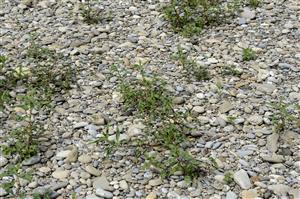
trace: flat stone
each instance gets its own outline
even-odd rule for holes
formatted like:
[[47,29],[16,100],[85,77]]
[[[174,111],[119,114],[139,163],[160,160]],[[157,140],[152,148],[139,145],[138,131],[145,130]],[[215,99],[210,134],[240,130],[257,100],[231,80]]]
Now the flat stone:
[[124,190],[128,190],[129,187],[128,184],[125,180],[121,180],[119,183],[121,189]]
[[72,146],[72,150],[71,151],[67,156],[65,160],[65,162],[69,163],[74,162],[76,162],[78,157],[78,150],[76,146]]
[[62,180],[67,178],[69,175],[69,171],[65,170],[57,170],[53,172],[52,175],[54,178]]
[[92,195],[87,195],[85,199],[102,199],[102,197],[99,197],[94,194],[90,194]]
[[96,194],[98,196],[105,198],[112,198],[113,196],[114,195],[110,192],[100,188],[97,188],[96,191],[95,195]]
[[66,182],[56,182],[52,184],[51,183],[50,188],[51,190],[55,191],[59,189],[64,188],[70,183]]
[[89,173],[95,176],[100,176],[101,175],[101,171],[97,170],[95,167],[89,165],[85,167],[85,170]]
[[276,86],[272,84],[256,84],[256,89],[259,91],[269,94],[273,93],[273,92],[276,88]]
[[0,156],[0,168],[5,166],[8,162],[7,158],[6,158],[2,156]]
[[271,163],[281,163],[285,161],[284,157],[282,155],[272,154],[262,154],[260,155],[263,160]]
[[26,166],[30,166],[35,164],[39,162],[40,162],[41,158],[39,155],[35,155],[37,156],[33,156],[27,159],[22,162],[22,165]]
[[230,191],[226,193],[226,198],[224,199],[237,199],[238,197],[234,192]]
[[229,101],[225,101],[219,108],[219,112],[221,113],[225,113],[233,109],[234,107]]
[[150,192],[146,197],[145,199],[156,199],[157,197],[156,193],[154,192]]
[[127,135],[130,137],[134,137],[139,135],[143,135],[144,134],[143,131],[143,129],[146,127],[142,124],[134,124],[130,126],[129,127],[127,131]]
[[253,189],[249,189],[251,190],[243,190],[241,193],[242,199],[256,199],[258,196],[257,190]]
[[185,101],[183,97],[176,97],[173,99],[173,103],[179,105],[184,103]]
[[82,154],[84,155],[79,156],[78,161],[85,164],[89,163],[93,160],[92,159],[90,155]]
[[243,189],[250,189],[252,186],[250,179],[246,171],[242,169],[234,173],[233,177],[235,182]]
[[247,7],[246,6],[241,14],[241,17],[247,19],[249,19],[250,20],[255,18],[256,14],[254,10],[249,10],[251,9]]
[[288,192],[290,196],[291,195],[295,198],[293,199],[297,199],[300,198],[300,189],[299,188],[297,189],[292,189]]
[[99,188],[110,191],[112,190],[112,188],[109,184],[108,180],[107,180],[106,176],[102,175],[101,177],[96,177],[98,178],[93,179],[93,186],[95,189]]
[[269,184],[268,189],[272,191],[277,195],[285,195],[292,189],[287,185],[281,184],[278,184],[274,185],[270,185]]
[[205,108],[201,106],[195,106],[194,108],[193,106],[192,112],[194,115],[198,115],[205,112]]
[[273,153],[275,153],[278,149],[278,144],[279,134],[277,133],[273,133],[272,135],[268,136],[267,141],[267,142],[266,146],[269,151]]
[[255,114],[257,115],[254,115],[250,116],[247,120],[250,124],[255,125],[261,125],[263,122],[263,117],[259,115]]
[[63,150],[65,151],[61,151],[56,154],[56,157],[60,158],[64,158],[68,157],[68,156],[71,152],[71,150]]
[[77,129],[82,128],[88,125],[88,123],[86,122],[79,122],[75,124],[74,123],[73,129]]
[[157,186],[162,184],[163,183],[161,178],[159,178],[155,179],[149,180],[148,184],[151,186]]

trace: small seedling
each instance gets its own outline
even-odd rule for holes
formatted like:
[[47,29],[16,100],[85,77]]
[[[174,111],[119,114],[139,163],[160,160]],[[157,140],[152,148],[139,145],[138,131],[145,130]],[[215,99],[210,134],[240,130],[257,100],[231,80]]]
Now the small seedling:
[[182,65],[185,72],[189,76],[194,76],[198,81],[209,80],[210,78],[210,74],[208,70],[204,67],[198,64],[193,60],[189,59],[186,53],[184,53],[182,48],[181,47],[177,47],[177,51],[174,55],[173,57]]
[[256,54],[254,50],[250,48],[247,48],[243,49],[242,55],[243,61],[248,61],[257,59],[256,58]]
[[233,181],[234,183],[233,174],[232,172],[227,172],[224,174],[224,178],[223,181],[227,184],[231,184]]

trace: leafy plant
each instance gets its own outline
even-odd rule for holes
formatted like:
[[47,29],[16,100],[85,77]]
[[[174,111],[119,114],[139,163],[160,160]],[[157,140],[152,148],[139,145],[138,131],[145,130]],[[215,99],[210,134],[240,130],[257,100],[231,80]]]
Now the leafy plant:
[[85,22],[89,24],[96,24],[100,22],[102,18],[98,15],[100,15],[100,12],[98,10],[94,9],[92,5],[92,1],[90,0],[86,0],[86,2],[82,4],[81,9],[81,15],[84,19],[84,23]]
[[229,75],[239,77],[242,75],[242,72],[238,70],[237,70],[235,66],[226,66],[222,68],[222,74],[225,75]]
[[260,2],[260,0],[248,0],[248,4],[252,7],[255,8],[259,6]]
[[209,80],[210,78],[210,74],[208,70],[204,67],[198,64],[193,60],[189,59],[186,53],[184,53],[182,48],[181,47],[177,47],[177,52],[173,55],[174,59],[178,60],[181,65],[182,65],[184,70],[187,74],[189,76],[193,76],[199,81],[205,80]]
[[232,16],[241,4],[239,0],[236,0],[232,2],[228,2],[227,4],[223,4],[222,0],[171,0],[162,10],[166,19],[169,21],[174,31],[183,34],[181,35],[188,37],[200,33],[205,26],[213,25],[218,24],[225,21],[228,17]]
[[[283,100],[283,98],[280,98],[279,102],[275,103],[270,103],[268,104],[276,110],[276,111],[273,116],[272,120],[275,127],[275,132],[278,133],[283,132],[287,129],[289,125],[295,124],[300,126],[300,121],[299,117],[300,111],[299,107],[300,105],[298,104],[285,103]],[[297,116],[298,113],[298,118]]]
[[243,61],[248,61],[257,59],[256,58],[256,54],[254,50],[250,48],[247,48],[243,49],[242,55]]
[[223,181],[227,184],[232,184],[230,183],[234,182],[233,173],[231,172],[227,172],[224,174],[224,178]]

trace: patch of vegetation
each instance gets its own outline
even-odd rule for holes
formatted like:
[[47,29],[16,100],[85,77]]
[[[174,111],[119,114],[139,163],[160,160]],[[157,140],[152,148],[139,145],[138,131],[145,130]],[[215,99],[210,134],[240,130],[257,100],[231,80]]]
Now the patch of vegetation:
[[254,60],[257,58],[256,54],[254,50],[250,48],[245,48],[244,50],[243,48],[242,55],[243,61],[247,61]]
[[248,4],[253,8],[255,8],[259,6],[260,2],[260,0],[248,0]]
[[276,103],[269,103],[270,106],[275,109],[275,112],[272,119],[276,134],[277,133],[281,133],[283,132],[291,126],[294,125],[298,125],[296,126],[300,127],[300,104],[298,104],[288,103],[284,102],[283,98],[279,98],[281,99]]
[[120,131],[116,131],[116,139],[111,140],[107,130],[102,135],[96,142],[100,141],[106,144],[105,150],[111,153],[123,147],[130,148],[134,150],[136,157],[140,159],[140,163],[144,164],[144,168],[155,167],[162,177],[168,177],[176,172],[181,172],[186,178],[191,180],[196,178],[209,171],[212,166],[209,161],[205,161],[195,158],[189,151],[187,147],[192,139],[185,134],[189,130],[185,125],[185,119],[181,114],[176,112],[173,107],[170,93],[166,92],[165,83],[155,75],[148,74],[143,70],[141,65],[136,66],[141,76],[138,78],[134,78],[126,80],[127,75],[118,73],[120,84],[120,91],[124,99],[123,103],[127,109],[133,109],[137,111],[145,123],[145,133],[128,139],[122,140]]
[[173,56],[182,66],[184,70],[184,71],[189,77],[193,76],[194,77],[199,81],[208,80],[210,79],[210,75],[209,71],[205,67],[198,64],[193,60],[188,58],[188,54],[184,53],[182,48],[178,46],[177,51]]
[[102,13],[99,9],[95,8],[94,3],[95,2],[97,2],[93,0],[86,0],[85,2],[81,4],[81,15],[83,18],[84,22],[85,22],[88,24],[98,24],[99,22],[106,21],[111,21],[112,19],[112,15],[110,12],[106,13]]
[[238,70],[237,70],[235,66],[226,66],[222,68],[222,75],[225,75],[228,76],[226,75],[239,77],[242,75],[242,72]]
[[229,2],[225,4],[223,1],[219,0],[171,0],[162,10],[166,19],[169,21],[174,31],[183,35],[187,37],[200,33],[204,27],[211,25],[219,24],[234,15],[234,13],[238,11],[242,4],[241,0],[234,0],[233,2]]
[[233,172],[226,172],[224,175],[224,179],[223,179],[226,184],[231,184],[233,181],[234,183]]

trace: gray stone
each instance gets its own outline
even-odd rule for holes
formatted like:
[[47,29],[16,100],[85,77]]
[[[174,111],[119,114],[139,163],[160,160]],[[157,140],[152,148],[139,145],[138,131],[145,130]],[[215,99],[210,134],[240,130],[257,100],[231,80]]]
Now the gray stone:
[[233,177],[235,182],[243,189],[250,189],[252,186],[252,184],[246,171],[242,169],[234,173]]
[[255,125],[261,125],[263,122],[263,117],[259,115],[255,114],[257,115],[254,115],[250,116],[247,120],[250,124]]
[[0,168],[5,166],[8,162],[7,158],[6,158],[2,156],[0,156]]
[[281,163],[285,161],[284,157],[282,155],[272,154],[262,154],[260,155],[263,160],[271,163]]
[[257,90],[265,93],[270,94],[276,89],[276,86],[272,84],[256,84],[256,88]]
[[157,186],[162,184],[163,183],[161,178],[156,178],[158,179],[154,179],[150,180],[148,184],[151,186]]
[[75,129],[83,128],[89,124],[86,122],[77,122],[79,123],[75,123],[73,127]]
[[33,165],[39,162],[40,162],[41,158],[39,155],[35,155],[37,156],[33,156],[27,159],[22,162],[22,165],[27,166]]
[[67,178],[69,175],[69,171],[65,170],[57,170],[53,172],[52,175],[54,178],[62,180]]
[[192,112],[194,115],[198,115],[205,112],[205,108],[201,106],[195,106],[194,108],[193,106]]
[[281,184],[277,184],[275,185],[270,185],[269,184],[268,189],[272,191],[277,195],[281,195],[279,196],[285,195],[292,189],[287,185]]
[[89,165],[85,167],[85,170],[89,173],[95,176],[100,176],[101,175],[101,171],[98,170],[94,167],[90,165]]
[[52,184],[51,183],[50,188],[51,190],[55,191],[59,189],[64,188],[70,183],[66,182],[57,182]]
[[107,180],[106,176],[103,175],[103,176],[95,178],[94,180],[93,178],[93,186],[95,189],[99,188],[110,191],[112,190],[112,188],[109,184],[108,180]]
[[74,162],[76,162],[78,157],[78,150],[76,146],[72,146],[72,150],[70,152],[67,156],[65,160],[65,162],[69,163]]
[[110,192],[100,188],[97,188],[96,191],[95,195],[96,194],[98,196],[105,198],[112,198],[113,196],[114,195]]
[[134,137],[139,135],[143,135],[144,134],[143,131],[143,129],[146,127],[142,124],[134,124],[130,126],[129,127],[127,131],[127,135],[130,137]]
[[87,194],[86,199],[102,199],[102,197],[99,197],[94,194],[90,194],[92,195],[88,195]]
[[124,190],[128,190],[129,187],[128,184],[125,180],[121,180],[119,183],[121,189]]
[[237,199],[238,197],[234,192],[230,191],[226,193],[226,199]]
[[233,109],[234,107],[229,101],[225,101],[219,108],[219,112],[221,113],[225,113]]
[[78,161],[85,164],[89,163],[93,160],[92,159],[90,155],[82,154],[84,155],[79,156]]
[[184,103],[185,101],[183,97],[176,97],[173,99],[173,103],[179,105]]
[[272,135],[268,136],[267,141],[267,142],[266,146],[269,151],[273,153],[275,153],[278,149],[278,144],[279,134],[277,133],[273,133]]
[[246,6],[241,14],[241,17],[246,19],[250,20],[255,18],[256,14],[254,10],[249,10],[251,9],[247,7]]

